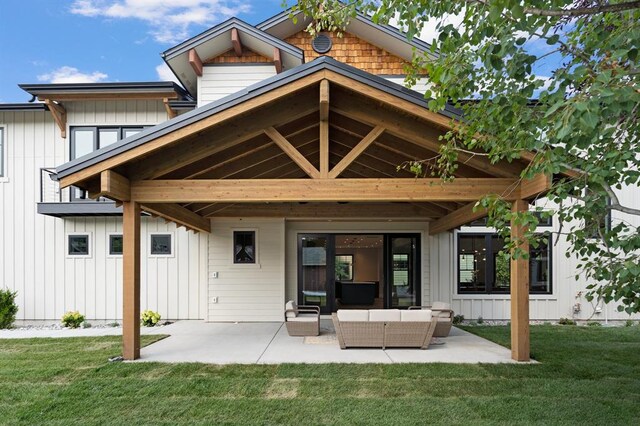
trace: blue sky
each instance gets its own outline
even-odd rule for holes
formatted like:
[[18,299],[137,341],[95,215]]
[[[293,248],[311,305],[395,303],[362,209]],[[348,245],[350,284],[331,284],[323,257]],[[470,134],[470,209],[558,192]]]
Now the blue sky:
[[281,0],[27,0],[0,0],[0,54],[3,59],[0,65],[0,102],[27,102],[31,97],[16,85],[20,83],[80,82],[105,81],[154,81],[167,79],[166,69],[158,68],[163,62],[159,54],[172,46],[232,16],[236,16],[254,25],[281,11]]

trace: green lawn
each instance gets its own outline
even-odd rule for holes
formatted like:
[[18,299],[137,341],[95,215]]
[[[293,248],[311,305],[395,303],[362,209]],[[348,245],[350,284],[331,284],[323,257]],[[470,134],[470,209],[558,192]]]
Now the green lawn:
[[[191,364],[180,365],[107,363],[107,358],[119,352],[120,339],[115,337],[15,340],[0,340],[0,424],[128,424],[297,424],[542,424],[640,424],[640,327],[616,328],[535,326],[531,329],[533,354],[542,363],[538,365],[455,365],[451,364],[341,365],[220,366]],[[509,341],[508,327],[472,327],[473,332],[503,344]],[[148,345],[155,337],[145,336],[142,341]]]

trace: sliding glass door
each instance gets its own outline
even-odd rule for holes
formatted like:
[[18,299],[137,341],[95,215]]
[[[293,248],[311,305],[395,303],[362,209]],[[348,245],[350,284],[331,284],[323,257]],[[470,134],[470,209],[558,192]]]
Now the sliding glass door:
[[298,238],[298,298],[299,304],[319,306],[322,313],[327,314],[333,312],[334,300],[334,240],[333,236],[328,234],[300,234]]
[[387,234],[386,238],[387,292],[387,302],[386,304],[388,308],[404,308],[420,304],[420,259],[419,236],[411,234]]

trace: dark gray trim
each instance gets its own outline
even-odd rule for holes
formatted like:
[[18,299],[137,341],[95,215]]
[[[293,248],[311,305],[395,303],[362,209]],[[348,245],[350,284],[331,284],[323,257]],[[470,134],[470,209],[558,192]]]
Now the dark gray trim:
[[231,18],[165,51],[160,55],[167,61],[191,49],[234,28],[250,34],[252,36],[268,44],[275,46],[284,51],[302,60],[304,56],[303,50],[266,33],[237,18]]
[[63,93],[67,94],[86,93],[124,93],[152,93],[156,92],[160,93],[172,90],[182,97],[187,97],[187,93],[181,86],[174,82],[111,82],[107,83],[75,83],[53,84],[18,84],[19,87],[34,96],[39,96],[49,94],[59,94]]
[[[417,49],[428,53],[433,56],[438,56],[438,54],[431,54],[431,44],[414,37],[412,40],[408,40],[405,34],[390,25],[381,25],[375,23],[365,15],[358,12],[355,19],[361,22],[371,26],[378,30],[399,40],[409,44]],[[263,31],[267,31],[272,27],[281,23],[289,19],[289,13],[291,12],[291,8],[286,10],[256,25],[256,28]]]
[[73,202],[47,203],[37,203],[37,212],[44,215],[56,217],[94,216],[122,216],[122,207],[116,207],[114,202],[108,201],[103,202],[91,201],[82,202],[77,201]]
[[[425,108],[429,107],[428,102],[420,93],[406,88],[400,85],[345,64],[329,57],[323,56],[312,61],[266,79],[228,96],[145,130],[132,137],[99,150],[91,154],[69,162],[58,167],[56,171],[58,179],[69,175],[114,156],[127,151],[159,137],[225,110],[255,97],[283,86],[324,69],[330,70]],[[460,111],[448,105],[440,114],[450,118],[460,118]]]
[[5,104],[0,103],[0,111],[46,111],[48,110],[47,106],[43,103],[3,103]]
[[191,110],[196,108],[197,106],[197,102],[195,101],[169,101],[169,105],[172,109],[177,110]]

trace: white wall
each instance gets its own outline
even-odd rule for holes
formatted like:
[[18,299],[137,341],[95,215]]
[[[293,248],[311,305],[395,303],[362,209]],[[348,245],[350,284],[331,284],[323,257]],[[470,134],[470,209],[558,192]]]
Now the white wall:
[[[52,168],[67,161],[69,157],[69,138],[63,140],[48,111],[0,112],[0,125],[5,128],[5,146],[8,151],[7,178],[0,180],[0,287],[7,287],[18,292],[18,320],[58,320],[67,310],[80,310],[88,319],[111,320],[120,319],[122,307],[121,258],[107,256],[108,234],[121,231],[121,217],[90,217],[61,219],[37,214],[36,204],[39,200],[41,166]],[[166,319],[204,318],[206,309],[206,281],[207,237],[189,232],[157,219],[142,218],[142,266],[141,301],[142,309],[155,309]],[[110,125],[133,124],[151,125],[166,120],[166,113],[160,101],[91,101],[87,102],[69,102],[65,104],[68,114],[68,125]],[[150,232],[172,232],[175,240],[175,255],[168,258],[152,257],[148,255],[148,236]],[[91,256],[86,258],[67,258],[67,234],[75,232],[90,233]]]
[[[207,321],[282,321],[284,312],[285,228],[284,219],[213,219],[212,224],[212,232],[209,237],[209,257],[208,316]],[[233,230],[255,230],[257,243],[256,264],[233,264]],[[212,277],[214,272],[218,274],[217,278]],[[218,302],[212,301],[215,296]]]
[[[421,78],[417,80],[415,85],[411,87],[411,89],[420,93],[424,94],[431,84],[427,78]],[[405,82],[405,76],[385,76],[384,78],[392,82],[406,87]]]
[[207,65],[203,67],[203,73],[202,77],[198,77],[198,107],[239,91],[255,83],[259,82],[276,74],[275,66],[272,64],[241,64],[235,65],[221,64],[219,65]]

